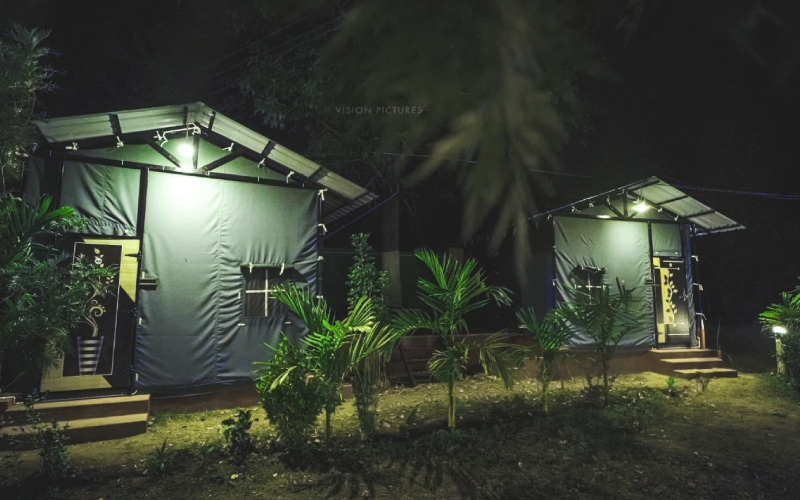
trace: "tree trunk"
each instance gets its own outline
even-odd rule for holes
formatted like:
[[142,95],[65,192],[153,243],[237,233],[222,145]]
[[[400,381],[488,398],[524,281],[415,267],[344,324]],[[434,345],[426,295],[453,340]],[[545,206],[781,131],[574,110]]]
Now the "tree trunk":
[[448,411],[448,427],[450,431],[454,431],[456,426],[455,411],[455,400],[454,391],[455,381],[451,379],[448,383],[448,404],[449,402]]
[[608,370],[608,361],[607,357],[604,352],[602,355],[603,385],[604,388],[603,393],[604,402],[605,406],[609,406],[609,393]]
[[333,411],[333,404],[326,403],[325,410],[326,423],[325,424],[325,438],[326,446],[330,446],[332,438],[331,419],[331,415]]
[[387,305],[391,308],[397,308],[402,307],[402,294],[400,268],[399,221],[400,210],[399,187],[399,175],[391,157],[387,157],[384,164],[385,177],[381,194],[385,199],[391,196],[395,196],[386,202],[381,209],[381,225],[382,229],[381,240],[381,265],[383,270],[387,272],[388,282],[386,291]]

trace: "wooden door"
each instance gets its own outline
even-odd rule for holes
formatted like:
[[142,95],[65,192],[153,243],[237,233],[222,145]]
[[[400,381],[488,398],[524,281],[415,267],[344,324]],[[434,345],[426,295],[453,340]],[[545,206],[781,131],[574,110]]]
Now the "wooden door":
[[90,312],[70,333],[70,349],[59,362],[58,366],[43,374],[41,390],[54,392],[122,388],[130,386],[132,369],[136,315],[136,291],[140,243],[139,239],[113,239],[85,238],[75,242],[71,251],[76,259],[80,256],[102,267],[116,266],[119,270],[118,274],[108,279],[109,293],[102,297],[93,297]]

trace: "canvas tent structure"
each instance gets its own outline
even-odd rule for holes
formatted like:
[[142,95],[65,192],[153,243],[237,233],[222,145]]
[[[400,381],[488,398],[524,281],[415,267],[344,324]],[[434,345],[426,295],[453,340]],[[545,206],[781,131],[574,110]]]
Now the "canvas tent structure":
[[51,194],[59,206],[72,206],[89,224],[65,244],[67,250],[105,266],[116,265],[120,271],[110,284],[114,293],[96,300],[91,313],[73,333],[74,348],[57,368],[43,375],[41,390],[68,391],[132,388],[156,391],[253,380],[253,361],[266,359],[264,343],[277,344],[281,330],[290,336],[304,335],[304,326],[275,301],[270,292],[277,284],[289,282],[321,291],[321,243],[327,225],[376,199],[373,193],[228,118],[201,103],[51,119],[35,122],[46,142],[31,160],[25,179],[25,198],[32,201]]
[[[529,272],[510,286],[519,293],[518,299],[523,307],[533,307],[540,317],[563,301],[568,301],[577,276],[591,290],[604,286],[616,287],[616,278],[633,291],[637,306],[644,314],[637,328],[622,339],[620,347],[635,350],[677,347],[700,347],[703,323],[701,288],[693,279],[696,261],[692,254],[693,242],[697,237],[744,229],[743,226],[657,177],[650,178],[603,192],[532,217],[531,244],[535,249],[529,262]],[[594,341],[587,335],[580,335],[572,340],[573,349],[590,348]],[[494,259],[497,266],[507,266],[512,259],[502,253]],[[513,272],[499,273],[511,276]]]

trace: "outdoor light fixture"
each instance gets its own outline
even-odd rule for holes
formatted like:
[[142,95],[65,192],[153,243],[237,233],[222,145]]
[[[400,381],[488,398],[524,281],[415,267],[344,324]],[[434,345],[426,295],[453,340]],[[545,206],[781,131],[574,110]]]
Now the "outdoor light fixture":
[[641,213],[645,212],[650,208],[642,201],[640,200],[635,203],[633,208],[636,212]]
[[178,152],[182,157],[187,158],[192,158],[194,153],[194,149],[193,145],[187,142],[182,142],[178,147]]
[[772,327],[772,332],[777,335],[782,335],[787,333],[787,329],[786,328],[782,326],[777,325]]
[[608,219],[611,217],[608,215],[598,215],[597,217],[601,219]]

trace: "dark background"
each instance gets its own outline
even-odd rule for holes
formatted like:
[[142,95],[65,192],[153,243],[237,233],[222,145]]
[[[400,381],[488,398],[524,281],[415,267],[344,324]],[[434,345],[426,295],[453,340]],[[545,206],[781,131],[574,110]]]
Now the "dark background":
[[[680,184],[733,191],[800,194],[796,164],[800,155],[800,136],[796,122],[800,108],[800,2],[764,2],[765,15],[742,15],[741,10],[758,2],[731,1],[685,2],[659,2],[631,39],[613,31],[600,40],[614,78],[584,87],[582,99],[592,104],[594,111],[590,125],[575,133],[563,155],[565,175],[554,176],[557,189],[554,198],[537,200],[543,210],[652,175]],[[61,71],[56,80],[62,90],[44,98],[48,114],[60,116],[202,101],[300,153],[307,146],[305,137],[267,128],[247,110],[228,105],[236,73],[245,69],[246,39],[231,28],[226,2],[196,1],[155,1],[119,2],[30,0],[25,2],[0,0],[0,27],[11,21],[53,30],[47,44],[61,54],[51,62]],[[796,256],[799,239],[796,224],[800,211],[799,201],[744,194],[686,191],[747,227],[742,231],[699,238],[694,252],[700,255],[701,282],[706,286],[707,312],[711,325],[752,325],[758,313],[782,291],[793,287],[800,272]],[[416,189],[404,200],[400,243],[408,251],[423,244],[437,248],[460,245],[460,204],[451,174],[442,174]],[[327,247],[346,247],[351,231],[379,232],[377,212],[372,212],[325,241]]]

